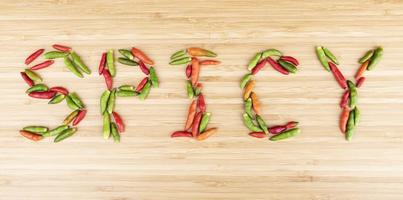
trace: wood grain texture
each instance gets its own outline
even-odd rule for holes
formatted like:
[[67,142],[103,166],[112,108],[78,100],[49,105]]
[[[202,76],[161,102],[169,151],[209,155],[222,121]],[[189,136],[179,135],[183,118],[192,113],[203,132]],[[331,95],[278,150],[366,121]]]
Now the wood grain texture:
[[[242,1],[238,0],[218,1],[185,1],[171,0],[149,1],[100,1],[52,0],[34,1],[2,0],[0,8],[0,86],[2,111],[0,117],[0,199],[14,200],[83,199],[88,200],[169,199],[272,199],[353,200],[403,199],[403,84],[402,75],[403,35],[403,2],[398,0],[316,1]],[[33,143],[22,138],[17,131],[25,125],[34,124],[56,126],[70,110],[64,105],[47,105],[46,101],[31,99],[24,92],[26,88],[18,72],[24,69],[23,60],[34,50],[41,47],[49,48],[52,43],[70,44],[95,72],[102,52],[110,48],[140,47],[156,61],[156,68],[161,80],[161,88],[152,90],[149,99],[143,102],[135,98],[119,99],[116,109],[122,116],[128,127],[119,145],[102,138],[98,99],[105,87],[103,79],[95,73],[80,80],[72,75],[59,60],[52,68],[40,72],[47,84],[65,86],[81,95],[89,111],[87,117],[81,124],[76,136],[56,145],[50,140]],[[299,59],[301,64],[300,70],[296,75],[283,76],[268,67],[258,75],[256,91],[263,106],[263,117],[272,125],[291,120],[300,121],[302,132],[297,138],[275,143],[249,137],[241,119],[243,110],[239,79],[247,72],[246,65],[253,53],[268,48],[276,48]],[[218,134],[203,142],[169,138],[170,132],[182,128],[189,102],[186,97],[184,67],[172,67],[168,65],[169,57],[174,51],[189,46],[199,46],[214,50],[222,62],[220,66],[203,68],[201,74],[208,110],[214,114],[210,125],[219,127]],[[367,80],[359,92],[359,105],[362,111],[362,120],[352,142],[346,142],[338,130],[339,100],[342,92],[330,73],[323,70],[315,56],[314,46],[319,44],[327,46],[340,58],[340,69],[351,79],[358,67],[357,59],[368,50],[378,45],[384,46],[384,57],[375,70],[366,73]],[[141,77],[140,71],[127,67],[118,67],[117,85],[138,82]]]

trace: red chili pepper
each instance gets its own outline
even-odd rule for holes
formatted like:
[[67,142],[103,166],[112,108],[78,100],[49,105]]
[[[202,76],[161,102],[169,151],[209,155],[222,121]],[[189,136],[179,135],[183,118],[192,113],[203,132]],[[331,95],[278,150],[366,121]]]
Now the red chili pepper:
[[149,70],[145,64],[140,60],[139,60],[138,64],[139,62],[139,66],[142,72],[147,75],[150,73]]
[[36,65],[33,66],[29,69],[33,70],[37,70],[42,69],[48,67],[54,63],[54,60],[48,60],[46,61],[45,61]]
[[39,49],[33,53],[26,58],[25,63],[27,65],[31,63],[32,62],[44,52],[44,49]]
[[55,45],[52,45],[53,48],[60,51],[65,52],[70,52],[72,48],[67,46],[58,44],[53,44]]
[[133,56],[137,58],[141,61],[147,64],[152,65],[155,63],[144,53],[140,50],[134,47],[131,50]]
[[107,53],[104,52],[102,55],[99,65],[99,75],[103,74],[104,68],[105,70],[106,57]]
[[75,118],[73,122],[73,126],[75,126],[79,124],[84,118],[87,112],[87,110],[83,109],[84,110],[80,110]]
[[174,137],[193,137],[193,136],[191,132],[183,131],[176,131],[172,133],[171,135],[172,139]]
[[332,72],[336,80],[343,89],[346,89],[347,87],[346,79],[345,78],[341,72],[339,70],[335,64],[331,62],[329,62],[329,65],[330,69]]
[[298,60],[293,57],[289,56],[281,56],[280,59],[287,62],[291,63],[295,66],[298,66],[299,64]]
[[290,73],[280,65],[274,60],[270,57],[268,57],[267,60],[268,63],[277,71],[285,75],[287,75]]
[[295,121],[291,121],[289,122],[285,125],[286,127],[286,129],[290,129],[295,127],[300,123]]
[[192,124],[192,133],[193,137],[197,137],[199,134],[199,127],[201,119],[203,114],[202,112],[198,112],[196,115]]
[[34,91],[36,92],[32,92],[28,94],[31,97],[41,99],[49,99],[53,98],[56,94],[56,92],[52,91]]
[[268,131],[272,134],[278,134],[286,130],[288,128],[284,125],[277,125],[279,126],[275,126],[268,128]]
[[206,106],[204,96],[203,94],[200,94],[198,98],[198,104],[197,102],[198,108],[199,110],[204,113],[206,110]]
[[186,77],[189,78],[191,77],[192,71],[192,65],[190,64],[188,64],[186,68]]
[[118,113],[114,112],[112,112],[113,117],[118,129],[119,133],[121,133],[125,131],[125,126],[122,119]]
[[20,72],[21,75],[24,81],[31,87],[34,85],[34,81],[29,78],[26,74],[25,72]]
[[52,87],[48,90],[51,91],[52,91],[60,93],[64,95],[68,95],[69,93],[69,92],[66,88],[58,86],[54,87]]
[[258,63],[257,64],[252,70],[252,74],[254,75],[258,72],[266,65],[267,61],[268,60],[264,59],[262,60]]
[[34,141],[38,141],[44,138],[42,137],[44,136],[34,133],[28,131],[20,130],[20,134],[26,138],[31,140]]
[[136,88],[136,92],[140,92],[144,87],[145,85],[148,81],[148,77],[144,77],[146,78],[142,79],[142,81],[138,84]]
[[349,99],[349,95],[350,93],[347,89],[342,96],[340,103],[340,107],[343,108],[347,106]]
[[200,65],[219,65],[221,62],[217,60],[202,60],[201,62],[200,60]]
[[356,85],[357,86],[355,87],[360,88],[364,82],[366,78],[365,77],[361,77],[357,80]]
[[265,138],[267,136],[266,133],[262,132],[250,132],[249,135],[256,138]]
[[103,73],[102,73],[104,77],[106,85],[109,90],[111,90],[113,86],[113,80],[109,71],[106,67],[103,71]]

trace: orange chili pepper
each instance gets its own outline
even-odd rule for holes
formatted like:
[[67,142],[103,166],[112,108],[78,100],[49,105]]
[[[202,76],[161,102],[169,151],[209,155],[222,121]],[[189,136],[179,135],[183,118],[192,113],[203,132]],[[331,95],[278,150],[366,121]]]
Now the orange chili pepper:
[[346,131],[346,127],[349,116],[350,111],[348,107],[344,107],[340,116],[340,129],[344,134]]
[[191,74],[191,81],[194,86],[197,82],[199,77],[200,70],[200,66],[199,62],[197,58],[193,57],[191,62],[192,67]]
[[252,107],[255,113],[259,115],[260,115],[261,107],[260,103],[258,99],[258,96],[255,94],[257,93],[251,92],[250,96],[252,100]]
[[147,55],[140,50],[134,47],[132,47],[131,51],[133,55],[134,56],[145,63],[151,65],[155,64],[154,63]]
[[192,56],[203,56],[210,57],[214,57],[217,55],[214,52],[204,49],[197,47],[191,47],[187,49],[188,54]]
[[262,132],[250,132],[249,135],[256,138],[265,138],[267,136],[266,133]]
[[358,78],[362,77],[363,74],[366,70],[368,66],[369,62],[369,60],[367,61],[363,63],[362,63],[361,67],[360,67],[355,75],[355,79],[360,79]]
[[253,89],[255,85],[255,81],[254,80],[250,80],[245,87],[244,92],[244,100],[247,100],[250,96]]
[[195,100],[193,100],[189,107],[187,119],[185,126],[185,130],[188,130],[192,125],[196,112],[197,105],[197,101]]
[[215,60],[202,60],[201,62],[200,60],[200,65],[218,65],[222,62],[221,61]]
[[202,133],[196,137],[196,141],[197,140],[201,141],[206,139],[212,135],[215,134],[218,129],[216,128],[211,128],[207,130]]
[[40,134],[33,133],[28,131],[20,130],[20,134],[26,138],[34,141],[38,141],[44,138],[42,137],[44,136],[38,135]]

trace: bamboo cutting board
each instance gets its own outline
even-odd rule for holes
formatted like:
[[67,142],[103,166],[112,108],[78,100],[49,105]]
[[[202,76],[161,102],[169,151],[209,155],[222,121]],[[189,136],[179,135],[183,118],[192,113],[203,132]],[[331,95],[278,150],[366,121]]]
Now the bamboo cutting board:
[[[279,199],[347,200],[372,199],[403,199],[403,79],[402,59],[403,51],[403,2],[395,0],[317,1],[189,1],[168,0],[156,1],[85,1],[63,0],[31,1],[2,0],[0,8],[0,89],[1,93],[0,138],[0,199],[13,200],[83,199],[87,200],[160,199],[166,200],[181,199]],[[83,79],[76,78],[58,61],[51,68],[40,71],[47,84],[64,86],[79,94],[88,108],[88,113],[75,136],[57,145],[49,139],[36,143],[26,140],[17,131],[25,125],[41,124],[53,127],[60,123],[69,110],[65,105],[49,105],[44,101],[30,98],[24,93],[27,87],[18,73],[24,69],[24,58],[36,49],[45,47],[49,50],[54,42],[72,46],[92,69],[93,74]],[[156,61],[156,68],[161,81],[160,88],[152,90],[148,100],[140,101],[136,98],[118,99],[116,110],[122,115],[127,127],[119,145],[102,138],[98,99],[105,87],[103,79],[96,72],[101,53],[111,48],[127,48],[133,46],[140,48]],[[258,76],[256,89],[263,105],[263,116],[271,126],[291,120],[299,121],[302,132],[295,138],[275,143],[249,137],[241,119],[243,108],[239,80],[247,72],[246,63],[256,52],[269,48],[276,48],[301,60],[297,75],[283,76],[267,67]],[[208,109],[213,115],[210,126],[219,127],[219,132],[204,142],[182,139],[169,139],[170,132],[183,128],[187,108],[190,102],[186,97],[184,67],[172,67],[168,65],[170,55],[175,51],[190,46],[203,47],[217,52],[222,65],[203,68],[201,74]],[[358,66],[357,59],[370,49],[382,44],[385,50],[383,58],[375,70],[366,73],[367,80],[359,92],[359,106],[362,112],[362,118],[352,142],[346,142],[338,129],[339,101],[342,91],[329,73],[322,68],[314,52],[314,45],[325,45],[339,57],[341,69],[347,78],[352,78]],[[137,84],[141,77],[139,69],[119,66],[115,85],[126,83]]]

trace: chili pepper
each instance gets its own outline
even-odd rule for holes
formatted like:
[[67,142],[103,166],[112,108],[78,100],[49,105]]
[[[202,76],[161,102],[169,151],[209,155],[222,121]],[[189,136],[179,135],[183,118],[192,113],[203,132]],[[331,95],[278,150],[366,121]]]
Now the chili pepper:
[[67,46],[58,44],[53,44],[55,45],[52,45],[53,48],[60,51],[65,52],[70,52],[72,48]]
[[190,100],[191,99],[194,97],[194,92],[192,84],[189,80],[187,81],[186,82],[187,95]]
[[119,135],[117,127],[115,123],[113,122],[111,122],[111,134],[115,143],[119,143],[120,141],[120,135]]
[[352,110],[356,105],[357,103],[357,90],[355,84],[349,80],[347,82],[349,88],[350,94],[349,93],[350,98],[349,105]]
[[192,65],[190,64],[188,64],[185,71],[187,79],[188,78],[192,77],[191,76],[192,70]]
[[362,76],[366,70],[370,61],[368,60],[363,63],[362,64],[359,69],[355,75],[355,79],[359,79],[361,76],[362,78]]
[[78,56],[76,52],[72,51],[74,52],[71,52],[71,54],[72,60],[75,65],[76,66],[83,72],[87,74],[91,74],[91,70],[86,66],[80,57],[81,56]]
[[258,62],[255,67],[252,68],[251,73],[252,74],[254,75],[258,73],[256,72],[258,72],[266,65],[267,61],[266,59],[260,59],[262,60]]
[[250,61],[247,68],[250,72],[254,67],[255,67],[260,60],[262,56],[262,53],[260,52],[256,54]]
[[138,58],[141,61],[145,63],[150,65],[154,65],[154,62],[144,53],[140,50],[134,47],[132,47],[131,51],[134,57]]
[[283,68],[283,67],[270,57],[267,58],[268,63],[272,66],[272,68],[281,73],[285,75],[288,75],[289,73],[290,72]]
[[124,49],[120,49],[118,50],[120,54],[129,59],[133,61],[134,61],[134,57],[130,50]]
[[25,69],[24,73],[25,71],[25,73],[31,80],[35,82],[39,82],[42,81],[42,78],[36,73],[28,69]]
[[273,136],[268,140],[275,141],[277,141],[285,139],[296,136],[297,135],[300,133],[300,129],[298,128],[292,128],[294,129],[290,129]]
[[73,121],[73,126],[75,126],[79,124],[85,117],[87,112],[87,110],[83,109],[81,111],[80,109],[76,117]]
[[295,73],[297,72],[297,68],[292,64],[283,60],[278,60],[278,63],[289,72],[291,73]]
[[199,133],[204,132],[204,131],[206,128],[209,122],[211,115],[211,113],[207,112],[205,112],[202,117],[200,123],[199,129]]
[[191,47],[187,49],[187,53],[192,56],[199,56],[212,57],[216,57],[217,55],[217,54],[211,51],[204,49],[196,47]]
[[52,87],[48,90],[51,91],[52,91],[60,93],[64,95],[68,95],[69,93],[69,92],[66,88],[58,86],[54,87]]
[[251,92],[250,97],[252,100],[252,107],[255,113],[259,115],[260,115],[261,107],[260,103],[258,99],[258,96],[255,94],[257,93]]
[[103,52],[105,53],[102,53],[101,59],[99,65],[99,70],[98,68],[99,75],[101,75],[105,69],[106,63],[106,57],[107,53]]
[[32,92],[28,94],[31,97],[41,99],[49,99],[53,98],[56,94],[56,92],[48,91],[35,91],[37,92]]
[[196,137],[196,140],[201,141],[206,139],[217,132],[218,129],[216,128],[212,128],[208,129],[200,134]]
[[105,90],[102,94],[100,100],[100,108],[101,114],[104,114],[107,108],[109,99],[111,92],[109,90]]
[[138,96],[139,93],[138,93],[134,91],[124,90],[120,90],[116,92],[116,95],[120,97],[125,97]]
[[249,97],[246,101],[245,99],[244,105],[245,113],[248,114],[249,117],[253,119],[254,119],[254,115],[252,113],[252,99]]
[[54,140],[55,143],[57,143],[63,140],[72,136],[77,130],[77,128],[69,128],[65,130],[58,135],[56,137]]
[[48,67],[54,63],[54,60],[49,60],[45,61],[31,67],[30,69],[33,70],[37,70],[42,69]]
[[25,72],[20,72],[21,76],[26,83],[31,87],[34,85],[34,81],[29,78]]
[[194,90],[194,94],[195,96],[199,96],[201,94],[202,88],[202,83],[198,82],[195,87]]
[[181,58],[180,58],[170,61],[170,63],[168,64],[172,65],[176,65],[187,64],[192,60],[191,57],[183,57]]
[[374,54],[371,59],[368,65],[367,70],[370,71],[371,71],[380,60],[383,54],[383,48],[381,47],[377,47],[379,48],[375,49]]
[[56,104],[62,102],[66,97],[66,95],[62,94],[58,94],[54,96],[48,103],[49,104]]
[[84,108],[85,106],[79,97],[75,92],[73,92],[69,94],[70,97],[76,105],[80,108]]
[[330,69],[334,77],[340,86],[341,88],[346,89],[347,87],[346,80],[342,73],[339,70],[335,64],[331,62],[328,63],[328,64],[330,67]]
[[173,60],[183,56],[186,54],[186,50],[185,49],[181,49],[183,50],[180,50],[171,55],[170,59]]
[[61,125],[59,126],[54,129],[48,131],[41,135],[44,137],[49,137],[58,135],[65,130],[69,128],[69,126],[65,125]]
[[217,65],[221,64],[221,62],[217,60],[202,60],[201,62],[200,60],[200,65]]
[[250,118],[248,114],[244,113],[243,115],[243,119],[244,123],[248,129],[254,132],[259,132],[263,131],[262,129],[255,125],[253,121],[252,122],[252,118]]
[[107,105],[107,110],[110,115],[113,111],[115,106],[116,96],[116,89],[113,89],[111,93],[110,94],[109,99]]
[[359,111],[358,107],[355,107],[353,111],[354,111],[354,124],[355,126],[358,125],[360,118],[361,114],[360,116],[360,109]]
[[199,62],[197,58],[192,58],[192,69],[191,78],[190,78],[193,85],[194,85],[198,82],[200,70],[200,66]]
[[287,129],[290,129],[295,127],[300,123],[295,121],[291,121],[289,122],[285,125]]
[[241,80],[241,84],[240,85],[241,89],[245,89],[244,88],[249,81],[250,79],[251,81],[252,75],[253,74],[246,74],[246,76],[245,74]]
[[253,90],[255,85],[255,81],[254,80],[250,80],[245,87],[244,92],[244,100],[245,100],[250,97],[250,95],[252,91]]
[[46,59],[50,59],[63,58],[69,55],[69,53],[68,52],[54,51],[49,51],[51,52],[47,52],[44,54],[44,58]]
[[110,117],[108,113],[104,113],[106,114],[103,114],[103,133],[104,139],[108,139],[110,136],[111,132],[110,121]]
[[206,110],[206,105],[204,97],[203,93],[202,95],[201,93],[198,97],[198,109],[202,112],[204,113]]
[[66,102],[69,108],[73,110],[77,110],[81,108],[73,101],[73,100],[71,96],[66,96]]
[[323,49],[323,47],[319,46],[318,46],[314,49],[316,49],[316,53],[318,57],[318,58],[322,65],[325,69],[325,70],[330,71],[328,60],[326,57],[325,53]]
[[67,116],[66,117],[63,122],[64,125],[68,125],[69,124],[75,119],[78,114],[79,110],[76,110],[72,112]]
[[346,139],[349,141],[351,141],[352,137],[354,133],[354,131],[355,123],[354,125],[355,114],[353,109],[352,111],[350,111],[349,117],[347,122],[346,131]]
[[265,132],[250,132],[249,135],[256,138],[265,138],[267,136]]
[[136,88],[135,92],[136,91],[137,92],[141,92],[145,85],[148,81],[148,77],[146,77],[142,79]]
[[200,132],[199,131],[200,122],[202,117],[202,112],[198,112],[195,117],[192,124],[192,133],[193,137],[197,137],[198,136]]
[[107,88],[110,90],[112,89],[113,85],[113,80],[111,75],[108,69],[105,69],[102,74],[103,74]]
[[30,93],[35,91],[39,91],[43,92],[44,91],[48,91],[48,87],[46,85],[42,84],[37,84],[33,86],[26,90],[26,93]]
[[149,80],[145,85],[141,92],[140,92],[138,96],[140,100],[145,100],[148,96],[151,88],[151,84]]
[[366,78],[365,77],[361,77],[357,80],[356,85],[357,86],[355,87],[360,88],[364,82]]
[[139,65],[137,62],[124,57],[119,57],[118,60],[119,63],[130,66],[135,66]]
[[370,60],[371,57],[373,56],[374,52],[373,50],[368,50],[370,51],[367,51],[365,55],[359,59],[359,63],[361,63],[361,64]]
[[39,49],[37,50],[27,57],[25,61],[25,64],[28,65],[32,62],[44,52],[44,49]]
[[280,50],[274,49],[268,49],[262,52],[262,59],[265,59],[272,56],[282,56],[282,52],[278,51]]
[[[111,76],[114,77],[115,77],[116,73],[116,68],[114,64],[114,53],[113,49],[110,49],[107,53],[106,59],[108,71],[109,71]],[[105,71],[104,72],[105,74]]]
[[339,63],[336,57],[330,50],[325,47],[322,47],[323,50],[327,58],[328,58],[337,65],[339,65]]
[[150,70],[150,76],[151,84],[154,88],[158,88],[159,86],[158,75],[157,77],[156,71],[154,67],[150,67],[149,72]]
[[193,136],[191,132],[183,131],[176,131],[171,134],[171,138],[178,137],[193,137]]
[[343,109],[341,113],[340,118],[339,124],[341,132],[344,133],[346,132],[346,127],[350,112],[348,107],[343,107]]
[[64,57],[64,63],[69,70],[78,77],[81,78],[83,78],[83,75],[82,74],[72,62],[68,57]]
[[32,140],[33,141],[39,141],[39,140],[43,139],[43,136],[42,136],[38,134],[27,131],[21,130],[19,131],[21,135],[28,139]]
[[140,60],[139,62],[139,66],[141,70],[144,74],[148,75],[150,72],[146,65]]
[[272,134],[278,134],[288,129],[286,125],[279,125],[275,126],[268,128],[268,131]]
[[349,100],[349,96],[350,92],[347,90],[343,93],[340,103],[340,107],[343,108],[347,106]]
[[22,129],[25,131],[27,131],[40,134],[40,133],[44,133],[48,131],[49,130],[48,127],[42,126],[27,126]]
[[117,112],[112,112],[113,117],[116,124],[117,128],[120,134],[121,133],[125,131],[125,126],[121,117],[120,116]]
[[123,86],[119,86],[118,89],[121,90],[131,91],[135,91],[135,86],[131,85],[121,85]]
[[186,121],[184,130],[188,130],[191,126],[195,116],[196,112],[197,105],[197,101],[195,100],[193,100],[189,107],[188,112],[187,120]]
[[267,124],[266,123],[263,118],[259,115],[256,115],[256,121],[257,121],[259,126],[263,131],[264,132],[267,134],[269,133],[268,130]]
[[294,65],[294,66],[298,66],[299,64],[298,60],[293,57],[289,56],[281,56],[280,59],[281,60],[288,62]]

